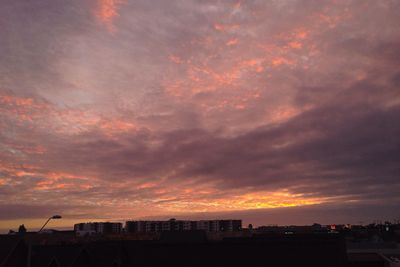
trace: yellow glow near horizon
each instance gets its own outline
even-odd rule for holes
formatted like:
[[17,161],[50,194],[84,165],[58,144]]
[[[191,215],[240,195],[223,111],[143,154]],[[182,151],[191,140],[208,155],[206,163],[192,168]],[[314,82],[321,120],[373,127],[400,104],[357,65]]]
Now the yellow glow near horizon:
[[[191,214],[202,213],[242,211],[260,209],[272,209],[290,207],[297,207],[321,204],[327,201],[326,199],[314,198],[306,197],[300,194],[293,194],[285,190],[271,192],[264,191],[242,194],[243,195],[228,196],[218,199],[206,199],[212,197],[212,192],[209,192],[200,199],[184,200],[174,200],[173,198],[157,199],[158,203],[155,209],[139,214],[123,204],[108,208],[104,207],[107,211],[103,215],[107,216],[103,219],[83,218],[75,219],[70,217],[59,220],[52,220],[47,227],[48,229],[61,228],[66,228],[71,229],[75,223],[93,221],[121,221],[121,218],[130,219],[138,219],[153,216],[171,216],[180,215],[189,218]],[[30,219],[0,220],[0,232],[5,232],[9,229],[17,230],[19,225],[24,224],[28,230],[35,230],[42,226],[47,218],[35,219]],[[160,211],[163,211],[161,215]]]
[[225,196],[219,199],[212,199],[212,194],[202,196],[203,199],[194,199],[185,201],[169,199],[162,199],[157,206],[168,212],[190,213],[201,212],[215,212],[238,211],[258,209],[267,209],[289,207],[296,207],[300,206],[320,204],[326,201],[325,199],[310,197],[306,197],[301,194],[293,194],[286,190],[285,190],[271,192],[265,191],[248,193],[239,195]]

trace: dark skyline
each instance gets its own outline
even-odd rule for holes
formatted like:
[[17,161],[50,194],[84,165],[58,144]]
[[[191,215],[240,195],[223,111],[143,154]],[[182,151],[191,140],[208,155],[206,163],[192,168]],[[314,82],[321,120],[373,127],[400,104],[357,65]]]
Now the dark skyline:
[[348,223],[399,219],[400,197],[400,30],[400,1],[284,1],[193,1],[101,0],[3,0],[0,9],[0,230],[14,228],[23,223],[29,228],[38,228],[51,214],[62,214],[63,218],[52,226],[68,227],[79,221],[177,217],[183,219],[204,218],[240,217],[244,223],[265,224]]

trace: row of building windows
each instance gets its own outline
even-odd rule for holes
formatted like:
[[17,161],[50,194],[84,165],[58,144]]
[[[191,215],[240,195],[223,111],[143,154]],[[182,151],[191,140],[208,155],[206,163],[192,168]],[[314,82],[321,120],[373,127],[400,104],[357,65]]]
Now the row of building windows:
[[204,220],[194,221],[178,220],[173,219],[166,221],[126,221],[126,231],[130,233],[139,232],[149,232],[172,231],[178,231],[199,230],[203,230],[207,232],[233,231],[237,231],[241,230],[242,224],[242,220]]
[[75,232],[80,235],[91,234],[101,234],[120,233],[124,231],[128,233],[147,232],[177,231],[185,231],[202,230],[208,232],[223,232],[240,231],[242,227],[242,220],[205,220],[193,221],[171,219],[167,221],[127,221],[123,229],[122,223],[104,222],[92,222],[75,224],[74,227]]

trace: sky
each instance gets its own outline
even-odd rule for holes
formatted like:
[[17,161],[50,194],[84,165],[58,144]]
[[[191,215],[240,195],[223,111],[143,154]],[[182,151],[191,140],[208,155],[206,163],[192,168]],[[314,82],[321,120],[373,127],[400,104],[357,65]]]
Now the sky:
[[400,219],[400,1],[290,0],[209,1],[205,0],[2,0],[0,4],[0,230],[16,229],[23,222],[30,230],[39,227],[50,215],[60,214],[64,219],[51,222],[49,227],[71,227],[75,222],[175,217],[179,219],[208,218],[237,218],[254,225],[327,223],[353,223]]

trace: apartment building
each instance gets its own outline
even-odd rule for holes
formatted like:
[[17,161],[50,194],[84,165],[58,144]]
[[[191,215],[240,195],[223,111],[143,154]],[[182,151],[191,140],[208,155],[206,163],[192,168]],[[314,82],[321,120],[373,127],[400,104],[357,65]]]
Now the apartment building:
[[114,234],[121,233],[122,231],[122,223],[108,222],[89,222],[87,223],[83,223],[75,224],[74,226],[74,230],[77,235],[81,235],[81,236],[85,235],[102,234]]
[[227,232],[240,231],[242,226],[242,220],[202,220],[196,221],[171,219],[167,221],[127,221],[125,226],[126,232],[130,233],[141,232],[151,232],[174,231],[179,231],[202,230],[208,232]]

